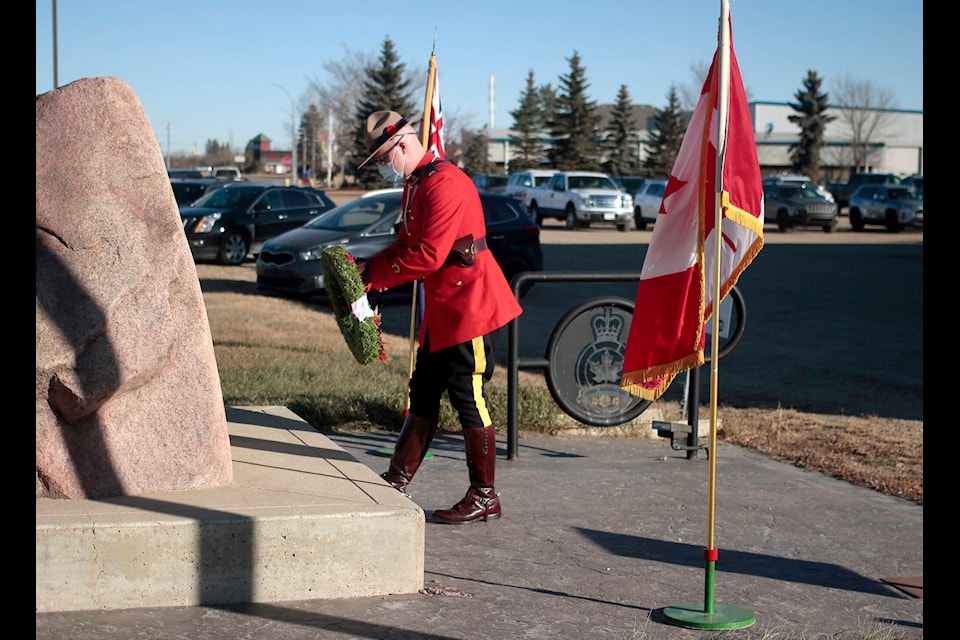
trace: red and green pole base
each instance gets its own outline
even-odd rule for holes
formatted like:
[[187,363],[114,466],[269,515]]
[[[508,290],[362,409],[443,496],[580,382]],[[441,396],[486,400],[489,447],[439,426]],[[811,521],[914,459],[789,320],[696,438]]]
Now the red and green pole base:
[[663,613],[665,620],[675,625],[692,628],[709,629],[730,629],[747,627],[755,623],[755,616],[749,609],[735,605],[723,604],[714,602],[714,585],[715,567],[718,554],[717,549],[704,549],[704,558],[706,562],[705,587],[705,596],[703,602],[694,602],[684,603],[664,608]]

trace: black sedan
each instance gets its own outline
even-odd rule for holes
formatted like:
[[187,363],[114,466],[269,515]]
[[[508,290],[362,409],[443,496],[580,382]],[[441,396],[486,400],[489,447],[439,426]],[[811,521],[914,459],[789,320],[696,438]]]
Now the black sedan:
[[[401,213],[401,189],[394,189],[358,198],[337,208],[301,227],[284,233],[264,243],[257,259],[257,289],[263,293],[302,298],[325,294],[321,254],[326,247],[343,243],[351,255],[360,258],[374,257],[394,242]],[[482,193],[481,198],[487,226],[487,244],[508,280],[521,271],[543,271],[543,257],[539,236],[539,228],[524,211],[520,202],[514,198],[500,194]],[[410,298],[412,290],[409,284],[379,294],[378,299]],[[519,293],[524,295],[533,283],[527,283]]]

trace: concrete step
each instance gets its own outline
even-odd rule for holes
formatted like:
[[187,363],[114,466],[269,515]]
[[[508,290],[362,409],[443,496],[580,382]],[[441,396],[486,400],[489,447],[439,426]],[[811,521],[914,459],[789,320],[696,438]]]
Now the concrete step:
[[204,605],[354,597],[414,593],[423,588],[425,515],[421,508],[385,483],[375,472],[362,464],[285,407],[226,407],[234,468],[234,482],[221,487],[94,500],[36,500],[36,612]]

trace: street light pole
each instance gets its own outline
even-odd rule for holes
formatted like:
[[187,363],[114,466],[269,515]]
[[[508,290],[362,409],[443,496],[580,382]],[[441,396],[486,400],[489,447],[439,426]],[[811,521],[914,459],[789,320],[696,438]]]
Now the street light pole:
[[293,184],[298,186],[299,182],[297,171],[298,160],[297,153],[297,130],[295,124],[296,117],[293,98],[285,88],[277,83],[272,84],[282,90],[287,96],[290,101],[290,105],[292,146],[292,168]]

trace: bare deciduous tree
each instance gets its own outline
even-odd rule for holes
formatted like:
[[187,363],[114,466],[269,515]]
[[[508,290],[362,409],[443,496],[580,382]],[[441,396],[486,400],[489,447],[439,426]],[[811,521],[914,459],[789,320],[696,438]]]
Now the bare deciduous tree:
[[681,98],[680,103],[682,109],[689,112],[693,111],[698,101],[704,83],[708,74],[711,61],[703,60],[690,64],[690,71],[693,78],[692,84],[680,86],[678,92]]
[[[327,76],[326,81],[316,76],[309,79],[308,94],[310,103],[316,105],[323,119],[322,126],[325,132],[329,127],[328,118],[333,117],[333,163],[341,172],[346,167],[353,149],[357,130],[355,115],[357,107],[362,98],[364,83],[369,77],[370,69],[378,64],[376,54],[365,52],[354,52],[345,47],[343,57],[339,60],[328,60],[322,64]],[[427,75],[426,64],[415,67],[409,75],[411,90],[414,95],[424,95]],[[403,114],[411,117],[416,114]]]
[[[332,164],[342,170],[353,149],[352,139],[356,133],[354,113],[361,96],[368,68],[375,64],[375,55],[364,52],[352,52],[345,47],[343,59],[324,62],[323,68],[327,73],[328,79],[324,82],[315,76],[309,80],[308,91],[312,103],[316,104],[323,120],[321,127],[329,136],[331,115],[332,119],[333,140]],[[327,138],[327,146],[332,142]]]
[[871,142],[884,135],[892,122],[892,115],[888,110],[896,108],[893,91],[878,86],[867,80],[861,80],[849,74],[833,81],[830,94],[838,121],[849,140],[850,158],[834,158],[832,164],[840,166],[847,165],[852,167],[854,171],[867,171],[871,166]]
[[[682,109],[688,112],[693,111],[699,99],[705,81],[709,72],[711,60],[701,60],[690,65],[690,71],[693,79],[692,84],[682,86],[677,89],[680,97],[680,104]],[[749,102],[752,97],[752,93],[749,88],[745,86],[745,93]]]

